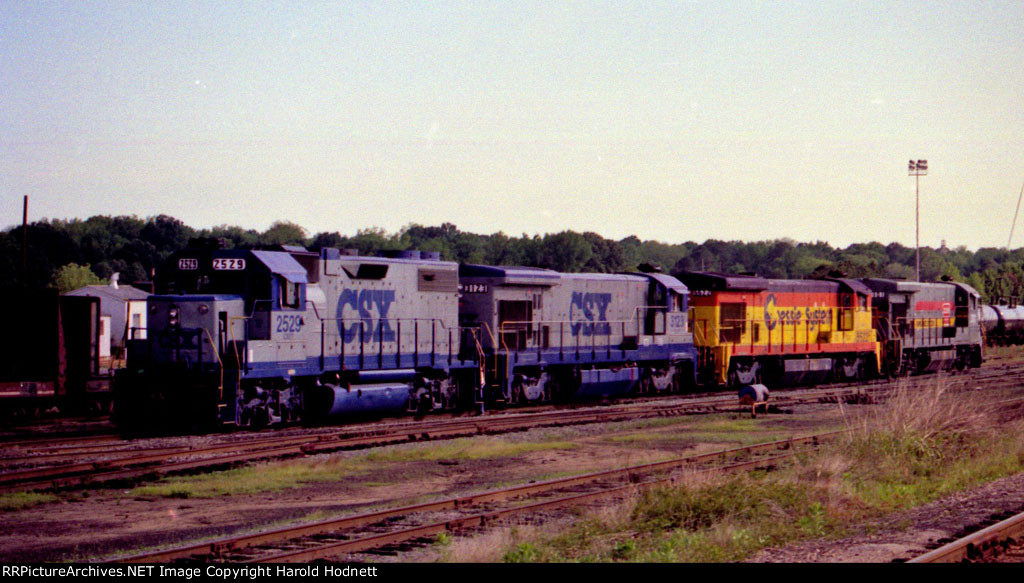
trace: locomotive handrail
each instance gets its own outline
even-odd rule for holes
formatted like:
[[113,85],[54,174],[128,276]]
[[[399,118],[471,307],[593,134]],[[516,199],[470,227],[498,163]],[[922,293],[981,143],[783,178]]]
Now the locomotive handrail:
[[[232,320],[240,320],[244,321],[249,319],[248,317],[244,316],[229,317],[229,328],[228,333],[230,334],[232,347],[235,354],[235,360],[240,370],[242,367],[242,361],[238,352],[238,341],[235,337],[233,324],[231,326]],[[245,326],[243,322],[243,330]],[[248,338],[245,339],[248,343]]]
[[346,318],[336,317],[334,318],[322,318],[322,320],[326,322],[335,321],[347,322],[364,321],[387,322],[410,321],[435,321],[440,323],[443,329],[448,329],[443,318],[431,318],[409,317],[386,318],[382,319],[369,317],[365,318],[361,317],[352,317]]
[[[219,376],[218,388],[219,398],[223,400],[224,369],[223,362],[220,356],[220,350],[213,350],[213,351],[217,359],[218,364]],[[209,341],[212,348],[216,346],[208,329],[204,327],[202,329]]]
[[[639,336],[639,320],[635,319],[627,320],[611,320],[593,321],[571,320],[547,320],[525,321],[506,321],[501,323],[498,330],[499,334],[502,338],[502,343],[504,343],[504,333],[507,331],[516,331],[524,329],[519,326],[536,325],[550,325],[579,324],[583,325],[608,324],[610,329],[612,324],[629,324],[633,322],[637,323],[637,333]],[[494,338],[492,333],[492,341],[496,346],[499,343]],[[561,346],[562,334],[560,333],[559,339]],[[602,335],[610,336],[610,331]],[[598,336],[593,334],[591,336]]]

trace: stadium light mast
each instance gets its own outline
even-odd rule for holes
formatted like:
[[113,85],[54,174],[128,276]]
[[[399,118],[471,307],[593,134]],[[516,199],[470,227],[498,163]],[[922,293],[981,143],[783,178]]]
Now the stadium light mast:
[[919,237],[920,229],[919,212],[920,206],[919,202],[920,198],[919,193],[919,180],[921,176],[927,175],[928,166],[927,165],[927,160],[910,160],[908,166],[908,175],[916,178],[916,209],[915,213],[916,233],[915,237],[916,273],[916,278],[919,283],[921,281],[920,272],[920,256]]

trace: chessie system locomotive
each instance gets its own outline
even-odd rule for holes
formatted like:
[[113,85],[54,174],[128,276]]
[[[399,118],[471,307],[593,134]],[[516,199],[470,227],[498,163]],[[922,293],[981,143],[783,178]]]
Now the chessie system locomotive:
[[684,274],[680,279],[659,273],[611,274],[564,274],[541,268],[460,265],[439,260],[437,253],[401,252],[394,257],[367,257],[324,248],[317,254],[295,246],[269,250],[226,250],[209,243],[175,253],[156,275],[157,294],[148,298],[148,336],[129,348],[129,365],[115,380],[116,413],[124,426],[253,426],[347,414],[383,414],[473,408],[496,403],[513,404],[613,397],[634,393],[673,392],[702,384],[785,383],[906,373],[981,364],[978,294],[965,284],[856,280],[789,281],[700,273]]

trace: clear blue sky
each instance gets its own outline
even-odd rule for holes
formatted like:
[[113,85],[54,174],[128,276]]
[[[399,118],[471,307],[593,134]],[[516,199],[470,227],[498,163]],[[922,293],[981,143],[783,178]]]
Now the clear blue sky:
[[[196,228],[227,224],[263,230],[276,220],[290,220],[316,233],[451,222],[466,231],[507,234],[590,231],[615,239],[631,235],[673,243],[708,239],[827,241],[840,247],[859,241],[914,243],[914,180],[906,175],[908,158],[929,159],[929,175],[921,179],[921,245],[1005,246],[1024,175],[1024,1],[924,2],[820,1],[624,2],[55,2],[0,0],[0,226],[20,223],[22,196],[30,196],[30,219],[169,214]],[[1024,245],[1024,227],[1019,227],[1013,247]]]

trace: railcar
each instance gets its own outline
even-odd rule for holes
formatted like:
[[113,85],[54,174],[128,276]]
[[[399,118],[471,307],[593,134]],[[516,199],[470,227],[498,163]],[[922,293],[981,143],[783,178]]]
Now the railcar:
[[971,286],[958,282],[938,282],[930,283],[874,278],[861,280],[871,291],[874,324],[883,347],[885,371],[889,375],[913,374],[980,366],[982,362],[982,342],[980,296]]
[[982,306],[981,323],[986,343],[990,345],[1015,345],[1024,343],[1024,306],[1003,304],[1001,305],[988,305]]
[[53,289],[26,292],[6,291],[0,299],[5,305],[14,307],[8,318],[9,328],[20,332],[19,341],[10,343],[0,361],[0,417],[36,417],[48,410],[63,413],[106,413],[111,401],[110,378],[107,370],[101,368],[99,349],[101,331],[100,302],[98,298],[61,296]]
[[698,373],[703,384],[735,387],[748,384],[785,385],[860,378],[877,374],[881,356],[871,317],[871,290],[859,281],[851,279],[807,280],[778,280],[749,275],[730,275],[706,272],[685,272],[678,277],[690,290],[692,304],[689,319],[698,353]]
[[198,245],[172,255],[155,280],[157,294],[148,298],[148,335],[144,346],[128,352],[138,356],[118,378],[119,421],[126,427],[156,418],[172,426],[223,424],[249,426],[343,414],[375,414],[455,408],[458,400],[460,382],[472,382],[476,361],[461,361],[458,322],[458,265],[407,253],[402,257],[364,257],[326,248],[315,254],[295,246],[272,250],[230,250]]
[[487,386],[497,399],[510,403],[614,397],[633,392],[660,392],[678,390],[694,384],[696,353],[687,325],[688,291],[677,279],[660,273],[626,274],[565,274],[538,268],[463,265],[460,269],[460,325],[476,339]]

